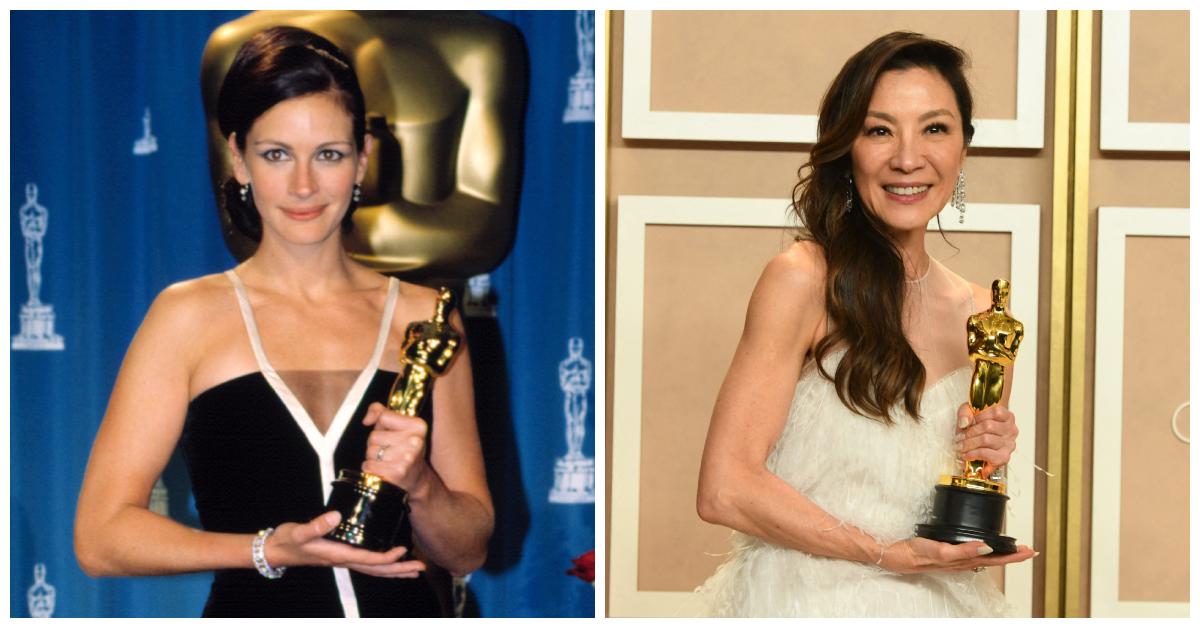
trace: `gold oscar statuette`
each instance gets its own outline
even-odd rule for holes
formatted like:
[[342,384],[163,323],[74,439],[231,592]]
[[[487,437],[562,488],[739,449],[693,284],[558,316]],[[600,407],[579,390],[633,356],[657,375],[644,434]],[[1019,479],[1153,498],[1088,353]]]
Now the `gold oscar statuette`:
[[[326,510],[338,510],[342,516],[340,523],[325,538],[376,551],[385,551],[397,545],[397,537],[408,515],[407,493],[376,475],[359,470],[341,469],[333,487]],[[388,409],[408,416],[420,416],[429,401],[433,381],[447,371],[461,344],[461,337],[447,322],[454,303],[453,292],[443,287],[439,292],[435,315],[431,320],[413,322],[407,327],[400,357],[401,369],[388,398]]]
[[[1016,551],[1016,540],[1002,534],[1007,497],[1004,467],[994,468],[983,460],[967,460],[958,475],[944,476],[935,490],[932,521],[915,526],[917,536],[943,542],[956,543],[982,541],[991,547],[995,554],[1010,554]],[[975,413],[1000,402],[1003,394],[1005,369],[1012,366],[1024,333],[1023,325],[1007,313],[1010,290],[1009,281],[997,278],[992,284],[992,307],[973,315],[967,321],[967,347],[975,366],[968,393],[968,403]]]

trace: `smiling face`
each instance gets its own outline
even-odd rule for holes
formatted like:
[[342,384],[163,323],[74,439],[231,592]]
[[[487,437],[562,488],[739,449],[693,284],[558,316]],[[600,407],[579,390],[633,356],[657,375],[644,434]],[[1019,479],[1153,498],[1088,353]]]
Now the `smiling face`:
[[240,184],[250,183],[255,206],[262,218],[264,243],[269,238],[279,238],[294,244],[321,243],[337,232],[351,200],[354,185],[364,178],[370,145],[369,136],[364,151],[356,150],[351,116],[333,95],[320,93],[285,100],[264,112],[251,126],[245,139],[246,152],[238,150],[234,135],[229,136],[229,145],[233,156],[235,177]]
[[851,147],[852,171],[856,189],[868,208],[898,236],[907,233],[923,233],[928,223],[949,201],[964,159],[966,147],[962,121],[953,90],[944,78],[934,71],[920,67],[883,73],[876,84],[860,134]]

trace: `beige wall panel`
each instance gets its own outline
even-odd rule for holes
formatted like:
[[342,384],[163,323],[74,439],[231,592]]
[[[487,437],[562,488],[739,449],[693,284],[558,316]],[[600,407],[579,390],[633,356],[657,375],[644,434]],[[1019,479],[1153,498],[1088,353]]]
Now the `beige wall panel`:
[[1119,151],[1100,151],[1099,146],[1100,128],[1101,11],[1093,14],[1093,45],[1092,56],[1090,161],[1086,204],[1089,214],[1088,269],[1087,318],[1085,360],[1089,365],[1084,374],[1084,439],[1082,456],[1083,480],[1081,490],[1083,497],[1081,521],[1085,522],[1081,530],[1069,532],[1080,536],[1083,550],[1080,559],[1080,609],[1090,608],[1091,563],[1090,559],[1092,504],[1092,433],[1094,426],[1094,369],[1095,343],[1096,247],[1097,206],[1151,207],[1190,207],[1190,155],[1186,153]]
[[744,113],[815,114],[825,90],[847,58],[876,37],[897,30],[910,30],[952,42],[966,50],[972,62],[969,78],[976,91],[976,117],[1010,119],[1016,116],[1017,13],[1012,11],[928,12],[880,11],[655,11],[653,21],[651,85],[651,109],[661,111]]
[[1134,154],[1127,158],[1106,158],[1093,160],[1091,166],[1090,189],[1091,225],[1095,225],[1097,206],[1162,207],[1188,207],[1190,203],[1190,163],[1186,158],[1162,160],[1145,158],[1143,154]]
[[642,469],[639,516],[639,590],[690,591],[710,575],[729,550],[729,529],[701,522],[694,509],[700,458],[711,412],[740,334],[750,293],[765,264],[791,240],[783,230],[768,228],[655,225],[646,228],[645,300],[642,423]]
[[1130,15],[1130,29],[1129,122],[1189,122],[1189,62],[1189,16],[1187,11],[1132,11]]
[[[1120,562],[1119,599],[1123,601],[1189,601],[1189,446],[1174,438],[1169,421],[1178,406],[1189,399],[1189,324],[1188,239],[1180,237],[1127,237],[1125,290],[1124,337],[1104,340],[1124,343],[1124,365],[1104,365],[1100,368],[1121,368],[1124,375],[1122,413]],[[1187,417],[1191,414],[1185,409],[1181,415],[1180,431],[1189,434]]]

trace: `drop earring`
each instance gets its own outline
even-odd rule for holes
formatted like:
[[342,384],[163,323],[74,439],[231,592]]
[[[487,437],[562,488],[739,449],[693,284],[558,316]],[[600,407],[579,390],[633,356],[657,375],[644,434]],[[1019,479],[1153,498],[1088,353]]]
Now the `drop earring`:
[[854,183],[851,176],[847,174],[846,179],[847,183],[845,203],[844,204],[844,214],[850,214],[853,208],[854,190]]
[[243,204],[247,204],[249,199],[250,195],[251,188],[250,183],[246,183],[240,186],[239,193],[240,199]]
[[362,188],[360,184],[355,184],[353,188],[352,199],[354,203],[358,203],[361,199],[362,192]]
[[951,204],[959,211],[959,224],[963,224],[965,220],[966,203],[965,198],[966,186],[965,175],[964,171],[960,171],[954,189]]

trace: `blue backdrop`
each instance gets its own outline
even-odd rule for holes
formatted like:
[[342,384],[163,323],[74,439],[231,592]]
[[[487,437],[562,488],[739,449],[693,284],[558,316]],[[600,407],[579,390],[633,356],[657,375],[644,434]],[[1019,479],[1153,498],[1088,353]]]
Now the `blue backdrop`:
[[[220,236],[209,178],[198,74],[200,54],[211,30],[242,12],[15,12],[11,14],[10,336],[10,613],[14,616],[198,616],[211,578],[207,573],[165,577],[91,579],[78,568],[72,549],[73,514],[85,464],[125,349],[156,293],[173,282],[230,268],[234,263]],[[473,280],[476,306],[464,309],[476,370],[479,423],[498,520],[487,564],[469,578],[468,612],[489,616],[593,616],[593,588],[565,573],[573,557],[594,548],[594,494],[582,477],[594,453],[594,391],[591,385],[594,331],[594,157],[591,94],[581,91],[593,71],[578,34],[587,34],[591,13],[491,11],[523,32],[529,55],[529,96],[525,127],[525,161],[516,242],[510,255],[490,275]],[[166,469],[151,505],[198,527],[183,463],[176,455]],[[567,459],[567,413],[585,417],[586,433],[580,453]]]

